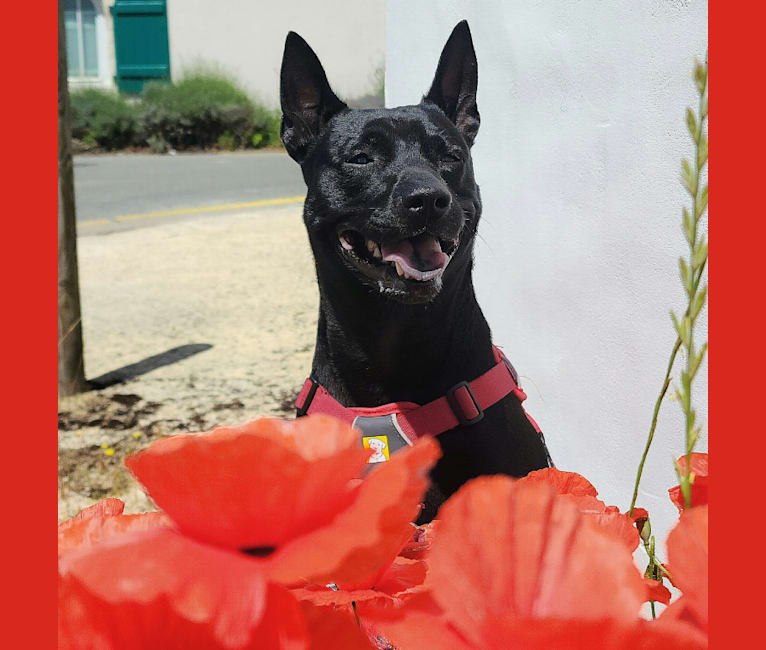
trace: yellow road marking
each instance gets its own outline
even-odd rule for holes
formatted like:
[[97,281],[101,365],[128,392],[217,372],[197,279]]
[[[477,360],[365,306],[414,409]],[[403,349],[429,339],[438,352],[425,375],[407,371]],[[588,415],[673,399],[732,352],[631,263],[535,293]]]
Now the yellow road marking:
[[295,203],[302,203],[306,197],[302,196],[285,197],[237,203],[198,207],[196,208],[183,208],[168,210],[116,216],[113,220],[105,219],[96,219],[79,221],[77,225],[101,225],[110,223],[113,221],[121,222],[175,215],[218,211]]

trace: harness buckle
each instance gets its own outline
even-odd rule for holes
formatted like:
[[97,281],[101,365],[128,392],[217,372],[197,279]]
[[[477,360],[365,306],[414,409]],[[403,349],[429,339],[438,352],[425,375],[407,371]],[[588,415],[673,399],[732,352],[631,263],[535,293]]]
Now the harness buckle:
[[[465,426],[474,424],[482,420],[484,416],[484,412],[472,390],[468,382],[461,381],[446,392],[446,398],[453,412],[461,425]],[[471,415],[471,406],[476,414],[469,418],[466,414]]]
[[302,417],[307,413],[319,385],[319,384],[309,376],[306,380],[296,400],[295,404],[297,411],[296,417]]

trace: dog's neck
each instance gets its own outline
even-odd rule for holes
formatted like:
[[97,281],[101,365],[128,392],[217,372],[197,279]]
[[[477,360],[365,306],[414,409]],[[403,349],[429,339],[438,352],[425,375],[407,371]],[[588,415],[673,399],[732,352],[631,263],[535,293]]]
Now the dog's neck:
[[350,283],[346,271],[317,268],[320,291],[320,311],[312,376],[345,406],[374,406],[395,401],[425,403],[442,395],[459,381],[473,380],[494,364],[489,327],[476,300],[471,275],[471,262],[445,280],[445,285],[433,303],[406,305],[375,293],[358,283]]

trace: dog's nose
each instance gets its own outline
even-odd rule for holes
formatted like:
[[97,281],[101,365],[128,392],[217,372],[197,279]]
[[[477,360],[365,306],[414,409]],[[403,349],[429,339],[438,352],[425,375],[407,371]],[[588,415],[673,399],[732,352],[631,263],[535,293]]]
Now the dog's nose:
[[429,187],[423,187],[413,190],[403,198],[403,207],[409,217],[423,219],[430,221],[436,220],[442,217],[449,209],[451,202],[451,195],[445,190],[438,187],[431,186]]

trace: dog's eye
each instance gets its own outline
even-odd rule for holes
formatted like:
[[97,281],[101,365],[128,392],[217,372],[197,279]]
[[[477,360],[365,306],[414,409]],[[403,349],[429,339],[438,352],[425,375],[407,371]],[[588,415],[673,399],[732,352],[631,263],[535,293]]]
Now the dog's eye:
[[449,164],[459,163],[462,162],[462,158],[458,155],[453,153],[447,153],[441,156],[441,162]]
[[373,162],[372,158],[367,155],[368,154],[362,153],[357,154],[347,161],[352,164],[361,165],[365,165]]

